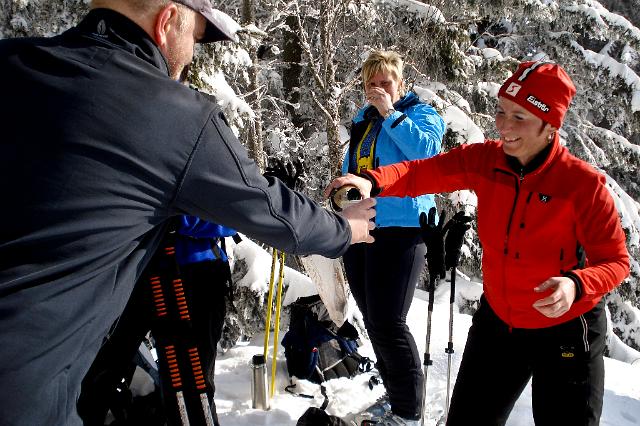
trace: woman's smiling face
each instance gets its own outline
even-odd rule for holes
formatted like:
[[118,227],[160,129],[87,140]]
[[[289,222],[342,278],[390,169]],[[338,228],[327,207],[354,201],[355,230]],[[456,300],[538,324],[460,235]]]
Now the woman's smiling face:
[[550,137],[557,129],[536,116],[520,105],[503,97],[499,97],[495,116],[496,126],[503,144],[503,149],[506,154],[517,158],[522,165],[526,165],[529,162],[551,142]]

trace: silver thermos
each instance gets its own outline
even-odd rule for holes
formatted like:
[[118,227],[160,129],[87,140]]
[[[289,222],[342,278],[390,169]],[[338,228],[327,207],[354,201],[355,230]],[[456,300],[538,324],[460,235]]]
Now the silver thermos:
[[267,410],[269,409],[268,384],[266,362],[264,355],[260,354],[253,356],[251,366],[252,375],[251,380],[251,386],[252,408]]

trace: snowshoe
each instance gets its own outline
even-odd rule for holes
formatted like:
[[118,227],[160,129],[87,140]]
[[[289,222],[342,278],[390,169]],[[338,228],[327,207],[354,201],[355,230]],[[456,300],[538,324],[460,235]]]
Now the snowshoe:
[[391,408],[388,396],[386,393],[379,398],[378,398],[376,402],[363,411],[355,415],[351,421],[351,426],[364,426],[375,425],[386,413],[390,412]]
[[[371,423],[371,425],[382,426],[420,426],[420,420],[414,420],[406,419],[395,414],[388,410],[382,417],[380,417],[376,423]],[[365,426],[367,423],[364,423],[360,426]]]

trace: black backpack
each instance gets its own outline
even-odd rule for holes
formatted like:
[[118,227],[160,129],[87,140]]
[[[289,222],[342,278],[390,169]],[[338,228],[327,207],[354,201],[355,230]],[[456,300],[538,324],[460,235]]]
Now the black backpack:
[[327,414],[322,408],[310,407],[299,419],[296,424],[296,426],[349,426],[346,422],[338,417]]
[[301,379],[305,379],[318,384],[334,378],[345,377],[350,378],[361,372],[369,371],[372,367],[370,359],[357,353],[359,335],[356,329],[346,321],[339,329],[329,318],[326,308],[318,295],[299,298],[290,307],[290,323],[289,328],[282,341],[289,375]]

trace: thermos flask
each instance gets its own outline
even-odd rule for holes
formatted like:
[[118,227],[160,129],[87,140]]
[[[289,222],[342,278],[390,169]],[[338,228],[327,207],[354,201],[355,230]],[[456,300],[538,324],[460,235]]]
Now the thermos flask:
[[334,211],[341,212],[345,208],[352,204],[358,203],[363,198],[361,193],[355,186],[351,185],[346,185],[339,188],[336,188],[331,192],[330,197],[331,205]]
[[264,355],[261,354],[253,356],[251,366],[252,373],[251,382],[251,386],[252,408],[259,409],[268,410],[269,408],[268,386],[266,362]]

